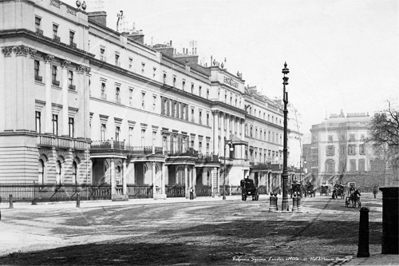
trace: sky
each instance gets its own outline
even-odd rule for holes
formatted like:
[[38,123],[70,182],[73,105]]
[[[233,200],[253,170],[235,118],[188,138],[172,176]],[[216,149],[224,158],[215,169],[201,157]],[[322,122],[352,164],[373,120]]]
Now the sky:
[[[330,114],[335,113],[374,112],[386,108],[387,100],[398,102],[399,88],[399,6],[397,0],[111,0],[103,0],[102,8],[107,12],[107,26],[116,30],[117,13],[123,9],[125,20],[135,25],[136,30],[142,29],[145,36],[145,44],[151,44],[173,42],[173,46],[181,53],[183,47],[189,48],[189,41],[196,40],[200,62],[210,65],[211,57],[223,63],[230,73],[241,72],[246,84],[257,87],[260,92],[270,98],[282,97],[282,69],[286,61],[290,70],[288,90],[290,103],[294,105],[302,117],[303,122],[302,133],[309,133],[311,125],[320,123]],[[63,0],[73,6],[75,1]],[[88,12],[93,4],[88,1]]]

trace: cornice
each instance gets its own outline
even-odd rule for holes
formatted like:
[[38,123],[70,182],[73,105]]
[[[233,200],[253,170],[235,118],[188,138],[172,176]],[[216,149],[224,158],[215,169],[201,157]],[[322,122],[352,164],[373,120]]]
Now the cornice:
[[[249,119],[259,122],[263,124],[277,129],[284,130],[284,127],[282,126],[277,125],[267,121],[254,116],[247,113],[245,115],[245,120],[248,121],[250,121],[246,119]],[[288,129],[289,133],[291,130]]]
[[31,39],[51,48],[55,48],[68,52],[84,59],[89,59],[94,57],[94,54],[92,54],[83,50],[77,48],[73,48],[64,43],[52,41],[54,40],[50,38],[45,36],[36,34],[36,33],[26,29],[13,29],[11,30],[4,30],[0,31],[0,39],[5,39],[21,37]]

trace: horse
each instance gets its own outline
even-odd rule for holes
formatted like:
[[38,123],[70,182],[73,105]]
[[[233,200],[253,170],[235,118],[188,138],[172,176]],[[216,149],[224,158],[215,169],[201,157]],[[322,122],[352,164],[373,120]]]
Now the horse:
[[332,199],[337,199],[335,198],[341,197],[342,200],[344,197],[344,186],[340,185],[335,185],[334,188],[332,195]]
[[356,203],[360,209],[361,205],[360,198],[361,194],[359,189],[355,189],[350,195],[351,196],[347,197],[346,198],[345,204],[347,208],[351,202],[352,203],[352,207],[356,207]]

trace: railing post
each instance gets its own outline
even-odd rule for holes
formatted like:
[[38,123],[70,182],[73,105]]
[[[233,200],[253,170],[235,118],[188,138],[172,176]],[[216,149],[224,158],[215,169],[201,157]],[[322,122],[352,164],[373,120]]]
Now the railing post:
[[80,193],[77,193],[76,203],[76,207],[79,208],[80,208]]
[[12,194],[9,194],[9,208],[12,209],[13,207],[13,198]]
[[33,199],[31,204],[33,205],[37,205],[36,201],[35,200],[35,194],[36,188],[35,181],[33,181]]

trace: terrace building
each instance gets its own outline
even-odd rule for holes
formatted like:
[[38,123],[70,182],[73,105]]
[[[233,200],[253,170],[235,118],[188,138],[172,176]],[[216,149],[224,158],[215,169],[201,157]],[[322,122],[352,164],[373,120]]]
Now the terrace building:
[[224,182],[228,187],[228,193],[239,193],[239,180],[249,175],[268,189],[279,184],[280,169],[273,172],[271,164],[282,164],[282,111],[276,103],[247,86],[240,74],[234,75],[217,62],[208,67],[198,64],[198,55],[194,52],[177,54],[171,43],[151,46],[144,45],[144,32],[135,30],[118,32],[106,26],[106,12],[86,12],[56,0],[0,1],[0,14],[4,19],[0,21],[0,74],[0,108],[3,114],[0,118],[0,183],[40,184],[43,193],[51,193],[44,186],[56,186],[55,192],[81,192],[89,198],[104,198],[121,199],[147,197],[160,198],[189,195],[191,187],[196,195],[219,196],[222,192]]

